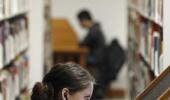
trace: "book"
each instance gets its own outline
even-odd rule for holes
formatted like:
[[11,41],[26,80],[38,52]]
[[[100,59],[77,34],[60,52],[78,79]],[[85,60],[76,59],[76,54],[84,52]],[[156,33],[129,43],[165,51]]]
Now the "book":
[[4,18],[4,0],[0,0],[0,20]]
[[29,2],[28,1],[30,0],[0,0],[0,20],[3,19],[12,17],[23,12],[24,11],[28,10],[28,6],[29,8],[28,4]]
[[159,67],[160,65],[159,69],[160,67],[159,72],[160,74],[164,69],[165,71],[165,68],[161,66],[165,66],[163,64],[163,54],[160,54],[159,61]]
[[[13,64],[8,67],[10,68],[4,69],[5,70],[1,71],[0,76],[0,100],[16,100],[16,98],[21,97],[23,97],[28,98],[28,94],[26,94],[24,93],[27,91],[29,80],[28,82],[29,78],[24,76],[28,76],[28,73],[25,72],[28,72],[28,65],[23,63],[29,62],[27,61],[29,60],[24,58],[27,58],[27,55],[24,54],[19,57],[18,58]],[[21,92],[22,91],[23,91],[25,92]],[[28,100],[30,99],[25,99]],[[23,86],[25,87],[22,87]]]
[[3,92],[1,84],[2,84],[0,81],[0,100],[3,100]]
[[28,31],[26,25],[26,19],[22,18],[21,20],[20,18],[19,24],[20,28],[19,35],[21,43],[20,45],[21,47],[20,48],[21,50],[19,51],[22,51],[27,48],[29,43],[27,42],[29,41],[27,37],[28,37]]
[[154,17],[156,22],[157,22],[160,23],[158,22],[162,23],[163,19],[162,20],[163,16],[163,0],[155,0],[155,17]]
[[27,10],[28,8],[29,0],[19,0],[19,5],[18,3],[19,7],[19,11]]
[[149,53],[148,49],[144,49],[144,48],[148,48],[148,38],[149,32],[148,34],[149,23],[146,21],[142,21],[140,25],[140,31],[139,29],[140,37],[141,37],[140,40],[140,52],[145,59],[145,61],[146,59],[148,63],[149,61]]
[[10,0],[11,5],[10,8],[10,15],[14,15],[18,13],[19,11],[19,0]]
[[29,44],[28,33],[27,24],[25,16],[22,17],[18,19],[13,19],[16,21],[5,21],[0,23],[0,68],[1,68],[6,65],[8,65],[11,61],[15,59],[18,54],[19,56],[19,54],[27,49]]
[[4,65],[4,55],[3,42],[3,27],[4,26],[0,25],[0,70]]
[[12,0],[4,0],[4,13],[5,17],[9,17],[10,15],[10,6],[11,8],[10,1]]
[[151,49],[151,56],[150,54],[151,58],[151,70],[155,71],[153,70],[155,70],[155,65],[154,61],[155,63],[154,57],[155,59],[154,54],[154,42],[153,33],[151,33],[151,48],[148,49]]
[[9,37],[9,33],[8,24],[10,23],[6,22],[5,23],[4,25],[3,23],[4,27],[4,31],[3,35],[4,41],[4,46],[5,52],[4,50],[5,57],[5,61],[4,62],[6,66],[10,61],[9,57],[10,53],[10,49],[9,40],[8,35]]
[[19,84],[20,84],[19,87],[20,85],[20,90],[25,89],[28,85],[29,81],[28,83],[29,79],[29,75],[28,77],[29,74],[28,69],[29,71],[28,66],[28,59],[27,55],[22,55],[22,56],[17,58],[17,62],[15,62],[15,65],[19,67],[17,67],[19,74],[19,81],[20,79]]
[[160,53],[159,55],[160,51],[160,47],[159,49],[160,45],[160,36],[158,32],[154,32],[154,62],[155,72],[156,76],[158,76],[160,71],[158,70],[160,70],[159,66],[160,68],[159,63],[159,57]]

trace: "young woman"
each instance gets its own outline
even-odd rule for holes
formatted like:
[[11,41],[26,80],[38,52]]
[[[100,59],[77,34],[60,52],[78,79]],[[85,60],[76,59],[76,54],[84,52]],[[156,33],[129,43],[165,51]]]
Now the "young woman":
[[32,93],[31,100],[90,100],[93,90],[93,86],[95,82],[93,78],[89,73],[89,72],[84,69],[80,66],[74,63],[67,63],[65,64],[58,64],[53,67],[50,72],[46,74],[42,82],[43,83],[36,83],[33,89]]

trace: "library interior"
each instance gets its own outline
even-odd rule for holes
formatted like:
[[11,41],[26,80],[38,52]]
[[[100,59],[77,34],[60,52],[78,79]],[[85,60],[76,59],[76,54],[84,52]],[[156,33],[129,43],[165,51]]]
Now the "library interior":
[[170,100],[170,34],[169,36],[170,28],[170,0],[0,0],[0,100]]

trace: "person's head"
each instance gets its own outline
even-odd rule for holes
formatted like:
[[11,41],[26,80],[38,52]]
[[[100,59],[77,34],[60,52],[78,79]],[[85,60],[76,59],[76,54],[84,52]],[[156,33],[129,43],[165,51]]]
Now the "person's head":
[[73,63],[68,63],[64,64],[58,64],[53,67],[50,71],[50,72],[46,74],[42,82],[43,83],[36,83],[33,89],[32,93],[31,100],[90,100],[93,90],[93,86],[95,82],[93,77],[90,75],[88,71],[87,71],[77,64]]
[[93,23],[93,19],[89,11],[87,10],[83,10],[79,12],[77,17],[81,26],[84,28],[90,28],[91,27]]

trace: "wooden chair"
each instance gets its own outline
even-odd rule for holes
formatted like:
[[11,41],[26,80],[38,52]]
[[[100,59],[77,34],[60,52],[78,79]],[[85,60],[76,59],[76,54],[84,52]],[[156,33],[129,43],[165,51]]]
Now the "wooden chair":
[[83,48],[79,47],[79,43],[76,32],[73,29],[67,20],[63,19],[52,19],[51,24],[52,22],[52,31],[51,29],[52,35],[52,46],[54,54],[54,61],[55,63],[60,62],[66,62],[71,61],[76,62],[84,66],[86,65],[86,55],[88,51],[87,48]]

